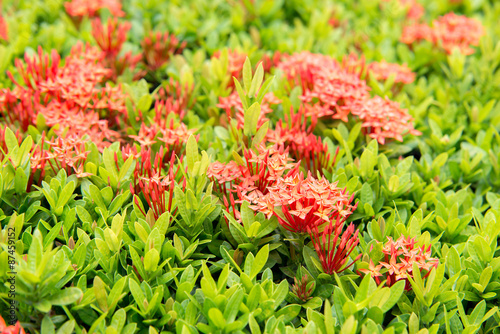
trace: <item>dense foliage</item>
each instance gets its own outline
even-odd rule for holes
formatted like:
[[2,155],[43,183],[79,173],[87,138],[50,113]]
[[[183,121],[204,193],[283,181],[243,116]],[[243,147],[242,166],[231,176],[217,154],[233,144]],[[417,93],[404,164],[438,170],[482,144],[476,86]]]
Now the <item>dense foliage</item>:
[[500,25],[500,2],[481,0],[308,0],[207,0],[173,1],[135,0],[3,0],[0,23],[0,305],[0,333],[142,333],[500,333],[500,252],[497,243],[500,232]]

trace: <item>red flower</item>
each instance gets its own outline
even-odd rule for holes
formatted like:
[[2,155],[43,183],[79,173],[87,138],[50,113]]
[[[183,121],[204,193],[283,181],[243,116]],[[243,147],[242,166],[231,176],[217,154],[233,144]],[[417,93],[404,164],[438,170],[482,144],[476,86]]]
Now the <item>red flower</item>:
[[[295,160],[303,162],[308,171],[312,171],[315,176],[317,171],[323,176],[323,169],[331,171],[335,163],[337,153],[331,158],[327,144],[322,142],[321,138],[314,135],[312,132],[316,124],[318,117],[329,114],[327,110],[318,105],[311,106],[306,104],[301,106],[296,114],[292,108],[290,116],[285,115],[286,124],[280,119],[273,130],[268,130],[268,141],[275,144],[284,145],[289,149],[290,154]],[[310,126],[306,127],[310,118]]]
[[[102,66],[101,62],[104,58],[104,54],[95,48],[78,43],[72,48],[71,53],[65,60],[64,66],[59,66],[60,56],[53,50],[50,56],[39,49],[38,55],[32,58],[25,56],[25,64],[20,60],[16,60],[16,66],[23,82],[16,82],[11,73],[7,73],[17,86],[12,90],[4,89],[0,103],[0,111],[12,126],[16,121],[25,132],[29,125],[35,124],[37,118],[40,113],[48,126],[60,125],[56,133],[61,134],[65,131],[80,138],[86,134],[101,150],[108,145],[104,140],[113,141],[118,140],[118,134],[109,129],[108,122],[112,125],[117,124],[120,118],[126,118],[125,98],[120,86],[113,87],[108,84],[102,86],[101,82],[112,72]],[[107,114],[108,120],[99,119],[99,113]]]
[[[389,237],[382,250],[385,257],[385,261],[380,261],[376,267],[371,261],[369,269],[360,269],[359,271],[370,275],[375,278],[376,282],[380,285],[381,279],[386,279],[386,285],[391,286],[400,280],[406,281],[405,290],[409,291],[412,287],[408,277],[413,278],[413,264],[416,263],[421,273],[426,278],[430,273],[433,268],[437,268],[440,260],[431,257],[431,248],[430,244],[426,249],[423,245],[421,248],[415,247],[416,239],[408,237],[406,239],[403,235],[396,241]],[[386,271],[381,273],[383,267]]]
[[[175,154],[170,155],[168,162],[164,162],[168,157],[164,152],[162,148],[156,153],[154,163],[151,162],[151,149],[141,149],[140,156],[140,162],[137,163],[134,173],[134,185],[130,184],[131,194],[143,195],[156,220],[165,212],[171,212],[172,216],[172,220],[178,209],[172,210],[173,200],[173,194],[176,183],[176,178],[180,170],[180,164],[175,170],[174,165],[176,158]],[[185,188],[185,181],[181,174],[181,180]],[[145,215],[148,212],[141,212]],[[163,173],[164,169],[167,172]],[[138,200],[136,196],[135,201]]]
[[402,142],[404,134],[422,135],[419,131],[415,130],[411,122],[412,118],[405,109],[401,109],[399,103],[377,96],[357,105],[353,108],[352,113],[360,118],[363,122],[363,127],[369,135],[383,145],[386,139],[392,138]]
[[451,54],[456,47],[464,54],[469,55],[475,52],[470,46],[475,46],[479,45],[479,40],[485,33],[483,26],[479,21],[452,13],[448,13],[433,22],[434,39],[434,43],[441,46],[448,54]]
[[280,224],[287,230],[297,233],[305,233],[328,222],[339,218],[343,221],[355,210],[356,206],[351,205],[353,197],[348,194],[345,189],[337,188],[337,183],[331,183],[323,178],[319,180],[314,178],[309,174],[305,179],[302,173],[296,173],[278,178],[274,186],[268,187],[268,192],[260,194],[257,196],[243,196],[254,205],[249,206],[254,210],[265,214],[269,217],[273,215],[277,217]]
[[186,42],[180,43],[178,39],[173,34],[157,32],[151,32],[142,40],[141,45],[143,52],[143,60],[150,71],[155,71],[168,62],[171,56],[175,54],[181,54],[186,45]]
[[309,284],[308,277],[305,273],[300,280],[300,282],[295,276],[294,279],[294,283],[292,286],[292,293],[296,295],[298,299],[299,299],[304,302],[306,302],[310,299],[312,299],[312,293],[315,286],[315,282],[313,280],[311,286],[307,289],[308,282]]
[[462,54],[469,55],[475,52],[470,46],[477,46],[481,37],[485,34],[485,30],[480,22],[474,19],[452,13],[449,13],[432,22],[432,27],[425,24],[418,24],[405,27],[401,39],[402,43],[411,44],[421,40],[425,40],[429,41],[435,45],[442,47],[450,55],[456,47]]
[[8,35],[8,28],[7,23],[3,15],[0,14],[0,39],[4,39],[2,40],[7,41],[9,40]]
[[92,35],[101,50],[108,56],[116,57],[116,56],[120,51],[124,42],[126,41],[127,37],[127,32],[131,29],[131,24],[127,22],[120,24],[116,18],[109,18],[106,26],[102,25],[100,18],[97,18],[92,21]]
[[32,176],[40,170],[39,183],[43,180],[45,173],[45,166],[49,165],[55,176],[61,169],[65,170],[67,175],[75,174],[79,178],[91,175],[92,174],[84,172],[84,166],[87,156],[90,151],[86,151],[85,144],[87,140],[75,135],[69,135],[65,137],[60,136],[52,142],[45,140],[45,135],[43,134],[40,144],[33,147],[31,155],[31,162]]
[[[230,73],[231,77],[229,82],[228,87],[234,87],[233,77],[240,79],[244,63],[246,59],[247,55],[236,50],[228,49],[228,72]],[[213,55],[214,58],[220,58],[221,54],[221,51],[216,51]]]
[[334,112],[332,117],[347,122],[349,113],[352,105],[368,98],[369,87],[367,86],[365,81],[361,80],[358,75],[349,72],[342,68],[340,64],[332,58],[324,55],[302,52],[288,57],[282,62],[278,66],[285,74],[290,81],[291,85],[299,85],[303,88],[303,93],[300,97],[303,102],[310,103],[318,102],[327,107]]
[[178,115],[181,121],[183,119],[187,112],[195,102],[195,98],[193,96],[194,85],[189,86],[188,84],[182,86],[181,83],[170,78],[169,82],[164,85],[158,92],[159,100],[156,101],[155,106],[155,122],[159,124],[166,121],[168,114],[173,113]]
[[395,75],[394,83],[399,83],[408,84],[414,82],[417,75],[412,72],[410,68],[405,65],[403,65],[388,63],[383,60],[379,62],[374,62],[369,64],[367,69],[368,75],[373,77],[376,80],[387,80],[390,76]]
[[419,41],[424,40],[432,41],[434,39],[433,34],[434,33],[431,27],[426,24],[412,24],[414,25],[405,26],[402,33],[401,42],[408,44],[412,44]]
[[362,254],[359,254],[350,264],[346,265],[351,253],[358,244],[359,240],[358,234],[359,230],[354,231],[354,224],[350,224],[347,229],[343,232],[343,229],[345,220],[340,217],[337,217],[335,225],[330,220],[322,232],[319,231],[318,226],[308,229],[310,236],[323,268],[324,272],[330,275],[344,271],[354,264],[360,258]]
[[21,325],[19,321],[17,321],[16,325],[7,326],[3,318],[0,315],[0,333],[5,334],[25,334],[24,328]]
[[[248,150],[244,151],[244,160],[243,165],[237,165],[234,161],[227,164],[216,162],[210,165],[206,175],[215,182],[216,188],[223,196],[227,212],[231,212],[229,205],[230,203],[234,214],[237,220],[239,214],[235,205],[245,200],[254,203],[268,194],[277,181],[284,175],[293,175],[297,172],[298,166],[290,161],[294,160],[289,158],[287,152],[282,148],[274,147],[267,149],[261,145],[257,153],[252,150]],[[237,194],[238,199],[235,201],[233,193]]]
[[122,10],[121,4],[119,0],[73,0],[65,3],[65,8],[69,15],[76,17],[81,17],[85,16],[92,17],[98,16],[99,11],[105,8],[109,10],[113,16],[121,17],[126,15]]
[[126,68],[135,68],[136,64],[141,60],[142,55],[133,56],[131,52],[126,53],[120,57],[118,57],[124,43],[127,39],[127,34],[131,27],[130,22],[119,23],[118,18],[109,18],[105,27],[102,23],[100,19],[98,17],[92,21],[92,34],[96,42],[105,55],[105,62],[108,68],[112,68],[112,74],[111,78],[114,80],[123,73]]

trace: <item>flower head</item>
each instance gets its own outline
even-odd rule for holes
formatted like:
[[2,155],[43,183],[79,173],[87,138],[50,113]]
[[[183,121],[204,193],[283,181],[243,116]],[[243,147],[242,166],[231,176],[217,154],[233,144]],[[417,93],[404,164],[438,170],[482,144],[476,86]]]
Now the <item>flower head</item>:
[[354,264],[361,257],[360,253],[350,264],[346,264],[349,259],[352,252],[359,243],[359,230],[354,231],[355,229],[354,224],[350,224],[344,232],[344,221],[341,217],[337,217],[335,224],[330,220],[321,232],[317,226],[308,230],[315,249],[318,255],[322,266],[325,273],[330,274],[342,272]]
[[462,54],[469,55],[475,51],[470,47],[479,45],[479,40],[485,33],[484,28],[480,22],[474,19],[468,18],[464,16],[453,13],[449,13],[432,22],[432,26],[424,24],[416,24],[405,27],[401,39],[402,43],[410,44],[422,40],[426,40],[443,49],[450,55],[456,47]]
[[21,325],[19,321],[17,321],[17,323],[15,325],[7,326],[4,319],[0,316],[0,333],[5,334],[25,334],[25,330],[24,329]]
[[410,68],[405,65],[393,64],[383,60],[379,62],[374,62],[369,64],[367,69],[368,75],[373,77],[376,80],[387,80],[390,76],[395,75],[394,82],[399,83],[408,84],[413,82],[416,77],[416,73],[412,72]]
[[389,237],[387,242],[383,246],[382,251],[384,255],[384,261],[380,261],[376,267],[371,260],[369,269],[360,269],[358,270],[366,275],[370,275],[380,284],[382,279],[386,279],[386,285],[391,286],[401,280],[405,280],[405,289],[408,291],[412,289],[411,284],[408,278],[413,278],[413,267],[416,262],[421,274],[425,278],[429,275],[432,269],[437,268],[440,260],[431,257],[431,246],[425,247],[416,247],[416,240],[413,238],[401,236],[396,241]]
[[268,217],[275,215],[282,226],[288,230],[297,233],[305,233],[328,222],[339,218],[343,221],[355,210],[356,206],[351,204],[353,197],[348,194],[345,189],[341,189],[337,187],[337,183],[330,183],[324,178],[317,180],[309,174],[305,179],[302,173],[295,173],[293,174],[278,178],[274,186],[268,188],[268,193],[252,199],[252,209],[265,213]]
[[400,108],[399,103],[377,96],[358,104],[353,108],[352,113],[360,118],[363,122],[363,127],[368,134],[382,144],[384,144],[386,139],[392,138],[402,142],[404,134],[420,135],[421,133],[413,128],[412,118],[405,109]]
[[186,42],[180,43],[176,36],[167,32],[163,33],[159,32],[151,32],[142,40],[141,45],[143,52],[143,60],[150,71],[155,71],[168,62],[171,56],[175,54],[181,54],[186,45]]
[[66,10],[68,14],[74,17],[81,17],[85,16],[92,17],[98,16],[99,11],[102,9],[108,9],[113,16],[121,17],[126,15],[122,10],[122,8],[120,0],[73,0],[64,4]]
[[336,61],[332,58],[324,55],[302,52],[285,58],[278,66],[285,74],[291,83],[302,87],[304,93],[300,97],[303,102],[312,103],[319,102],[322,106],[326,106],[333,112],[332,117],[347,122],[352,105],[368,98],[369,87],[367,86],[365,81],[360,79],[358,75],[351,73],[346,70]]

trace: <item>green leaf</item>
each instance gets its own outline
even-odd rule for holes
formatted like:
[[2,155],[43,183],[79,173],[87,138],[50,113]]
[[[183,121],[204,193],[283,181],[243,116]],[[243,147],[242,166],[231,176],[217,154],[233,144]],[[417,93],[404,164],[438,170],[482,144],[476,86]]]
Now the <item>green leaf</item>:
[[269,121],[266,121],[257,131],[252,140],[252,146],[256,148],[257,148],[267,135],[269,127]]
[[292,321],[295,317],[297,317],[300,312],[301,308],[301,306],[296,304],[292,304],[284,307],[277,312],[276,312],[275,316],[278,318],[283,315],[283,322],[288,323]]
[[76,324],[75,320],[69,320],[66,322],[58,329],[57,334],[72,334]]
[[57,215],[61,215],[63,210],[63,207],[67,204],[73,193],[76,187],[75,181],[71,181],[65,186],[59,195],[59,197],[56,206],[56,213]]
[[15,174],[14,185],[15,190],[17,194],[24,194],[26,191],[28,181],[28,177],[22,168],[16,168]]
[[260,327],[258,323],[255,319],[252,312],[249,316],[249,325],[251,333],[252,334],[261,334],[261,332]]
[[[247,56],[243,66],[243,76],[242,74],[243,80],[244,88],[246,92],[249,92],[250,86],[253,81],[252,80],[252,74],[251,63],[248,57]],[[251,96],[250,93],[249,96]]]
[[136,303],[143,313],[144,312],[146,311],[144,304],[144,302],[146,298],[138,283],[133,279],[129,279],[129,285],[130,291]]
[[237,79],[233,77],[234,82],[242,104],[244,111],[245,111],[249,108],[248,103],[246,95],[241,86],[241,85]]
[[116,181],[118,178],[118,174],[116,164],[113,153],[110,148],[106,148],[103,152],[102,156],[104,164],[106,171],[110,173]]
[[263,66],[262,65],[262,61],[258,66],[254,76],[249,90],[247,90],[249,98],[250,97],[254,97],[257,91],[261,85],[263,80],[264,74]]
[[160,259],[158,251],[154,248],[149,250],[146,254],[144,258],[144,269],[149,272],[154,272],[156,271],[158,267],[158,263]]
[[257,102],[260,103],[261,103],[263,99],[274,79],[274,76],[267,78],[266,80],[260,89],[257,96]]
[[251,136],[256,133],[259,117],[261,113],[261,108],[259,103],[255,102],[244,112],[244,134],[247,136]]
[[231,323],[235,320],[237,315],[244,296],[244,291],[240,288],[229,298],[228,303],[227,303],[225,308],[224,315],[225,320],[229,323]]
[[219,309],[215,308],[212,308],[208,310],[209,319],[217,328],[222,329],[225,327],[226,323],[226,321],[222,313]]
[[41,326],[41,333],[46,334],[55,334],[55,327],[51,319],[48,315],[45,315],[42,321]]
[[187,142],[186,149],[186,156],[188,168],[188,172],[191,173],[193,170],[194,164],[199,160],[198,151],[198,147],[197,142],[194,136],[192,135],[191,134]]
[[107,295],[105,285],[101,278],[99,276],[95,276],[93,283],[93,288],[97,303],[99,307],[103,312],[107,312],[108,310]]
[[53,295],[46,299],[53,305],[55,305],[59,306],[64,305],[68,305],[74,303],[80,299],[83,295],[82,291],[78,288],[74,287],[69,287],[59,291]]
[[257,254],[253,263],[250,275],[251,280],[252,279],[257,276],[257,275],[263,268],[267,262],[269,254],[269,244],[266,244]]
[[399,300],[404,291],[405,285],[405,281],[401,280],[395,283],[390,289],[390,296],[381,308],[384,313],[388,312]]
[[6,127],[5,135],[5,143],[7,147],[8,152],[11,153],[14,149],[19,148],[18,140],[17,139],[13,131],[8,127]]

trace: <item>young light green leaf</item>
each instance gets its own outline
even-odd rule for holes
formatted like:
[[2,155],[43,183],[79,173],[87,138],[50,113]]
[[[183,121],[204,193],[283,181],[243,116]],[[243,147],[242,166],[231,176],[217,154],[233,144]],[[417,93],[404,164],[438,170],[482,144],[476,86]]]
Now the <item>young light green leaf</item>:
[[253,104],[245,111],[244,116],[244,134],[247,136],[251,136],[256,133],[257,129],[258,121],[260,116],[261,110],[260,104],[256,102]]
[[264,72],[262,62],[259,64],[254,76],[249,90],[247,90],[249,98],[250,97],[254,97],[256,93],[261,85],[263,80]]
[[250,276],[251,279],[255,278],[257,275],[263,268],[267,262],[269,254],[269,244],[266,244],[257,254],[253,263],[251,271]]
[[243,80],[244,88],[246,92],[249,92],[250,87],[253,82],[252,79],[252,74],[251,63],[248,57],[247,56],[243,66]]

